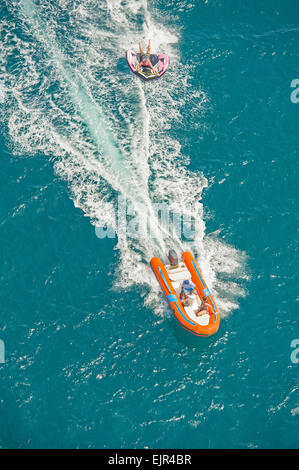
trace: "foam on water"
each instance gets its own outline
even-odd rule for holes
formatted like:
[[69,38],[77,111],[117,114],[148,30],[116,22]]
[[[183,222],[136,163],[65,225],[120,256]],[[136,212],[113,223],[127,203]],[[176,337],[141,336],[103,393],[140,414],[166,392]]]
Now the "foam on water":
[[[180,59],[177,47],[178,33],[154,20],[155,12],[148,9],[147,1],[93,0],[69,0],[45,1],[40,5],[32,0],[6,1],[6,6],[15,19],[15,24],[8,24],[4,18],[0,25],[1,44],[0,63],[5,99],[0,103],[8,124],[8,131],[15,153],[44,154],[52,158],[57,174],[68,181],[75,206],[81,209],[94,225],[112,227],[118,234],[116,249],[120,251],[116,285],[126,288],[141,282],[151,287],[144,301],[160,312],[161,297],[157,295],[159,288],[147,262],[155,255],[165,258],[165,253],[171,246],[178,250],[191,249],[197,257],[206,280],[212,289],[222,312],[229,312],[238,306],[237,299],[245,293],[238,280],[244,277],[245,255],[222,241],[217,234],[205,235],[204,211],[201,201],[201,191],[209,185],[203,173],[190,171],[187,167],[188,158],[181,154],[180,144],[170,131],[181,116],[181,108],[192,101],[192,108],[203,119],[203,111],[208,100],[204,91],[192,88],[188,80],[188,69],[178,66]],[[148,86],[122,68],[126,48],[137,49],[139,37],[145,40],[152,37],[152,50],[166,52],[171,58],[172,72]],[[169,210],[178,216],[192,217],[196,235],[192,242],[182,241],[179,231],[159,219],[154,209],[154,203],[166,203]],[[146,227],[150,219],[151,231],[145,229],[138,238],[125,237],[125,221],[116,220],[118,196],[127,201],[139,227]]]

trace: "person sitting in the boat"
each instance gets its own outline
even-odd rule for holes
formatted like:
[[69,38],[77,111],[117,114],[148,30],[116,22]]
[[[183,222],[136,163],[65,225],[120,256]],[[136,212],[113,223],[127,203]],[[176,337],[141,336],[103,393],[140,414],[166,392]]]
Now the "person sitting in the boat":
[[212,313],[212,309],[211,305],[207,302],[207,298],[204,296],[201,302],[201,304],[198,310],[196,311],[195,312],[196,316],[201,316],[206,314],[210,315]]
[[136,67],[136,68],[139,72],[141,68],[141,66],[146,67],[150,67],[153,73],[156,74],[156,72],[153,66],[150,61],[150,53],[151,49],[150,40],[149,41],[146,54],[144,52],[142,48],[141,41],[139,41],[139,47],[141,59],[141,61]]
[[181,290],[180,295],[180,300],[182,301],[183,305],[190,305],[191,302],[192,304],[190,297],[194,292],[195,294],[195,286],[189,279],[183,281]]

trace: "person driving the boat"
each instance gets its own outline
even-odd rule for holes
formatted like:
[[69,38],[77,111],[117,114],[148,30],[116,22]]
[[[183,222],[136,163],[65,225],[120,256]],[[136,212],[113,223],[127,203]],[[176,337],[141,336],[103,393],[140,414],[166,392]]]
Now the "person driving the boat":
[[194,292],[195,294],[195,286],[189,279],[183,281],[180,294],[180,300],[184,301],[183,302],[183,305],[189,305],[191,300],[190,297]]
[[201,316],[207,314],[209,315],[212,314],[212,309],[211,305],[207,302],[207,298],[204,296],[201,302],[201,304],[199,308],[195,313],[196,316]]
[[153,73],[156,74],[158,74],[157,73],[150,61],[150,53],[151,49],[150,40],[149,41],[146,54],[144,52],[142,48],[141,41],[139,41],[139,45],[140,55],[142,60],[140,62],[136,67],[137,70],[140,71],[141,67],[150,67]]

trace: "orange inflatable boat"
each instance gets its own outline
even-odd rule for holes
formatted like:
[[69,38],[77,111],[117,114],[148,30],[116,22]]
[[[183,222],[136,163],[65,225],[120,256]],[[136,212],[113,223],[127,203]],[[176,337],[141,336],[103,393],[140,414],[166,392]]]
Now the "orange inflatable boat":
[[[182,253],[182,262],[178,261],[176,253],[172,250],[169,253],[170,264],[163,264],[159,258],[153,257],[150,263],[152,268],[171,308],[174,314],[177,319],[185,329],[198,336],[209,336],[215,334],[219,328],[220,316],[214,300],[191,253],[187,252]],[[180,300],[183,284],[188,285],[189,281],[195,286],[192,291],[187,299]],[[209,311],[197,317],[196,313],[200,308],[201,302],[203,298],[209,303],[205,311]]]

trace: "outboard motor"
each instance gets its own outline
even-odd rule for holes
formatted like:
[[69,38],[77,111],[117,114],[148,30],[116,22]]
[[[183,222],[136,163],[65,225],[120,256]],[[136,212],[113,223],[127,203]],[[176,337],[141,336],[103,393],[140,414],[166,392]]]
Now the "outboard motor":
[[178,256],[175,250],[171,249],[168,254],[168,258],[171,266],[175,266],[178,265]]

